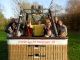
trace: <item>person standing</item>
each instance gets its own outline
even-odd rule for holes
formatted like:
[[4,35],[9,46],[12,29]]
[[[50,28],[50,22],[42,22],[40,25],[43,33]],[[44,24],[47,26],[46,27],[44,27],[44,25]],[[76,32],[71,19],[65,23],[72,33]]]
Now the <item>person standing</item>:
[[33,36],[33,27],[31,23],[31,20],[27,20],[29,21],[26,21],[26,36],[31,37]]

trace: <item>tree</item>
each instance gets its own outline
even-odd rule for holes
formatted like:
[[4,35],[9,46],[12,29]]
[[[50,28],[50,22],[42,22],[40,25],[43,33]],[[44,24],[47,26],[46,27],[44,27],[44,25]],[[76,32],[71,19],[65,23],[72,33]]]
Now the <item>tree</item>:
[[67,6],[68,12],[69,14],[73,14],[80,13],[80,0],[69,0],[68,3],[68,8]]
[[52,0],[50,6],[51,11],[52,10],[54,16],[60,16],[65,14],[65,10],[60,4],[55,1],[57,0]]
[[68,2],[67,9],[67,13],[69,25],[71,29],[71,30],[76,31],[80,31],[80,0],[69,0]]
[[[31,7],[29,3],[27,3],[27,1],[24,0],[12,0],[13,5],[12,5],[12,9],[14,11],[14,15],[15,17],[18,17],[20,13],[21,10],[23,10],[23,9],[30,9],[30,7]],[[13,7],[14,6],[14,7]]]
[[5,18],[3,12],[2,14],[3,10],[1,3],[0,6],[0,30],[4,30],[7,24],[8,24],[8,20]]
[[4,30],[6,26],[7,25],[9,20],[6,19],[2,13],[1,11],[0,14],[0,30]]

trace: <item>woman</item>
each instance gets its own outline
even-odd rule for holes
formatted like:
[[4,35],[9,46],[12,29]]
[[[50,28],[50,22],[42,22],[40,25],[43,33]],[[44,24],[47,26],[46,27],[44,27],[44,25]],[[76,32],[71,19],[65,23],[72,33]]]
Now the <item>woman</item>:
[[52,28],[52,27],[51,23],[49,19],[46,19],[46,23],[44,29],[44,33],[45,37],[54,37],[54,35],[52,31],[53,31]]

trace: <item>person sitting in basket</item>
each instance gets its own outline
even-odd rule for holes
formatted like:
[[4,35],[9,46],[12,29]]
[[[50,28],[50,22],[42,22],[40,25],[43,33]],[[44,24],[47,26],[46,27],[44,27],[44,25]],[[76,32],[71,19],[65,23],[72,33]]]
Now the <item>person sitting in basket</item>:
[[52,31],[53,31],[52,28],[52,27],[51,23],[49,19],[46,19],[46,23],[44,29],[44,33],[45,37],[54,37],[54,35]]
[[31,20],[27,20],[29,21],[26,21],[26,36],[27,36],[31,37],[33,34],[33,27],[31,23]]
[[59,37],[63,38],[67,37],[67,29],[66,24],[65,26],[61,20],[58,21],[59,26],[58,29],[58,33]]

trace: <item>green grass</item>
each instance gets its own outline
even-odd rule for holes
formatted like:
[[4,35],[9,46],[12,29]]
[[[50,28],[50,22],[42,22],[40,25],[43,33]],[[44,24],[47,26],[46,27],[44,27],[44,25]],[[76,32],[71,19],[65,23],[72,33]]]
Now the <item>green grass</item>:
[[8,50],[7,41],[7,37],[5,32],[1,31],[0,34],[0,60],[8,60]]
[[7,36],[5,32],[4,31],[0,31],[0,41],[5,41],[7,38]]
[[69,42],[68,47],[68,54],[69,60],[80,60],[80,33],[69,33],[69,40],[68,44]]
[[[80,33],[69,33],[69,37],[68,48],[68,59],[71,60],[80,60]],[[7,36],[6,38],[6,33],[2,31],[1,33],[0,31],[0,60],[8,60],[8,55],[7,42],[7,38],[6,40]]]

